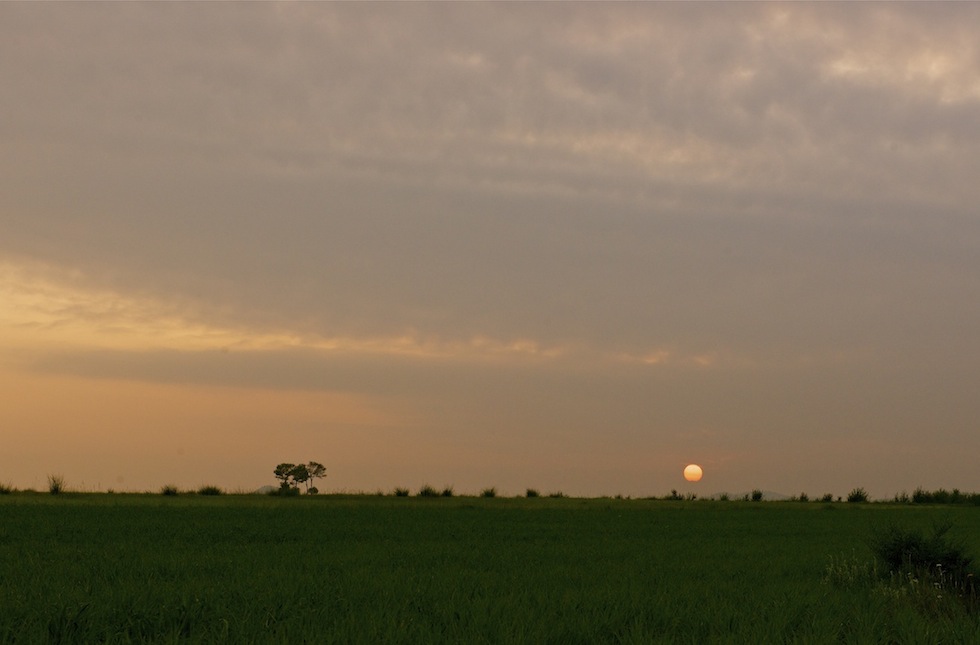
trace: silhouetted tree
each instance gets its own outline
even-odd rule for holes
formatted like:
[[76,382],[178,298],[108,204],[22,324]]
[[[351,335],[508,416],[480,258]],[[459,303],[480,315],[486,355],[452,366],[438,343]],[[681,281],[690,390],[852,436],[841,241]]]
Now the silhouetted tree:
[[296,464],[285,462],[278,465],[274,471],[274,475],[280,482],[280,490],[284,492],[291,491],[298,491],[300,484],[305,485],[307,494],[315,494],[319,491],[312,485],[315,479],[326,477],[326,470],[324,466],[317,462],[312,461],[306,464]]
[[291,488],[291,482],[289,481],[292,477],[293,469],[297,464],[283,463],[277,466],[273,472],[279,481],[279,488]]
[[305,464],[299,464],[294,467],[290,473],[296,487],[298,488],[301,484],[306,486],[307,490],[309,489],[309,472]]
[[307,477],[307,494],[317,494],[318,490],[314,484],[316,479],[322,478],[326,478],[326,470],[324,465],[315,461],[311,461],[305,465]]

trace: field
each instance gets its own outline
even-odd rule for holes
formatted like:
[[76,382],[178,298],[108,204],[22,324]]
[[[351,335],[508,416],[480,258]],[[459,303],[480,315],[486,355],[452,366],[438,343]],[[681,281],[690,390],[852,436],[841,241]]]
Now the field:
[[18,493],[0,496],[0,643],[188,642],[489,643],[704,643],[980,643],[980,615],[954,597],[870,577],[869,537],[878,526],[928,527],[945,520],[953,524],[952,534],[974,555],[980,554],[980,508],[836,503],[669,501],[601,499],[407,498],[364,496],[298,497],[159,495]]

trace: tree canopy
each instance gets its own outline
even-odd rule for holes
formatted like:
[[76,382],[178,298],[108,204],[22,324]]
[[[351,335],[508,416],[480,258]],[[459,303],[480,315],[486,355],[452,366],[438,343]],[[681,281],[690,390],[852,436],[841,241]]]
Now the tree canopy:
[[280,482],[280,491],[287,493],[293,492],[298,493],[300,485],[304,485],[307,494],[318,494],[318,489],[313,485],[316,479],[325,478],[326,474],[325,466],[319,462],[311,461],[304,464],[297,464],[286,462],[278,464],[274,471],[274,475]]

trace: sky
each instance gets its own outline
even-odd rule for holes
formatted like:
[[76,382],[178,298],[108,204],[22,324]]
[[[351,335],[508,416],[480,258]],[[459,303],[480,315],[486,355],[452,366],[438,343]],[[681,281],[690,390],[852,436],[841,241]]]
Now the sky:
[[[587,496],[739,493],[757,488],[787,494],[842,495],[859,486],[878,499],[920,487],[980,491],[980,181],[980,4],[478,3],[1,3],[0,16],[0,483],[45,490],[47,475],[62,475],[68,488],[123,491],[211,485],[242,491],[273,483],[277,463],[316,460],[328,467],[323,492],[453,486],[457,493],[542,491]],[[682,480],[688,462],[704,467],[701,483]]]

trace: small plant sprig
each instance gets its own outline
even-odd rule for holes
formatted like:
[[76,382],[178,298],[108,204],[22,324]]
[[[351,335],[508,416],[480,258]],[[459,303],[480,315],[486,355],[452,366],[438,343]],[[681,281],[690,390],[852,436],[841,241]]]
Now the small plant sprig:
[[48,481],[48,489],[50,494],[59,494],[65,491],[65,481],[63,475],[48,475],[47,479]]
[[494,487],[486,488],[481,492],[481,497],[488,498],[492,498],[496,497],[497,493],[495,486]]

